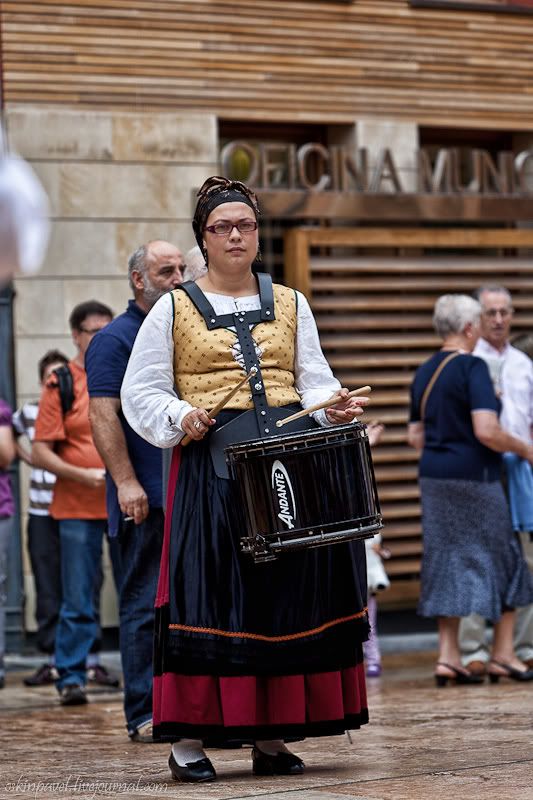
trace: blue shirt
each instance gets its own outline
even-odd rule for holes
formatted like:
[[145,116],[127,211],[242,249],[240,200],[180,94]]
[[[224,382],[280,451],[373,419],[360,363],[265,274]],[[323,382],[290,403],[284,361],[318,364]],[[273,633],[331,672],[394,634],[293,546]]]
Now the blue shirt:
[[[146,316],[134,300],[130,300],[126,312],[118,316],[108,325],[94,336],[85,356],[85,366],[90,397],[103,397],[120,398],[120,390],[132,348],[138,332]],[[149,504],[151,508],[162,508],[162,459],[161,450],[146,442],[130,427],[121,411],[119,416],[125,435],[129,457],[138,480],[147,494]],[[110,536],[116,536],[119,530],[121,514],[118,502],[116,486],[108,472],[106,479],[106,498]]]
[[533,470],[531,464],[514,453],[506,452],[503,457],[505,465],[509,503],[514,531],[529,532],[533,531]]
[[[501,479],[501,455],[483,445],[475,436],[470,412],[477,410],[487,410],[499,413],[500,405],[495,395],[487,366],[483,360],[469,354],[460,354],[446,365],[438,377],[430,393],[426,404],[424,424],[424,447],[419,467],[420,477],[444,478],[485,481],[493,481]],[[411,422],[420,422],[420,405],[425,389],[439,365],[450,353],[439,351],[418,368],[411,389]]]

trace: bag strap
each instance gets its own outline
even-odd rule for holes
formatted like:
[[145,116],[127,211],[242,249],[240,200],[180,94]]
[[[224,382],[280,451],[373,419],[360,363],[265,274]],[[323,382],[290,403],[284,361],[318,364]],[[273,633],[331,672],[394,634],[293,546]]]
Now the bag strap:
[[60,396],[61,406],[63,415],[65,415],[72,407],[74,400],[74,385],[72,373],[68,365],[63,365],[53,370],[53,371],[57,378],[58,382],[58,388]]
[[423,394],[420,405],[420,413],[421,421],[424,422],[425,410],[429,396],[440,374],[448,363],[460,354],[457,350],[451,353],[438,365],[426,387]]

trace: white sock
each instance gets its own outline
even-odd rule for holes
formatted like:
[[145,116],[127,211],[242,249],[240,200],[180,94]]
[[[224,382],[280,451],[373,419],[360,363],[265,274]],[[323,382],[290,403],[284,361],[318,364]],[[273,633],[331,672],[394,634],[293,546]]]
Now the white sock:
[[179,766],[184,767],[189,763],[193,763],[207,757],[203,749],[203,745],[202,740],[182,739],[172,745],[172,752],[175,759]]
[[282,752],[286,753],[290,752],[282,740],[263,740],[255,742],[255,746],[264,754],[274,756]]

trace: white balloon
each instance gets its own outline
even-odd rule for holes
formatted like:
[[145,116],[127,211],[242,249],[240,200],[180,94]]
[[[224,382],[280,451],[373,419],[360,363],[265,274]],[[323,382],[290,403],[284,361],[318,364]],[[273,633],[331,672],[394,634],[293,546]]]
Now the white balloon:
[[[11,154],[0,156],[0,283],[6,283],[18,269],[27,274],[33,274],[38,271],[44,259],[48,242],[50,226],[48,217],[49,209],[47,196],[40,182],[33,171],[24,160]],[[2,136],[0,132],[0,145]]]

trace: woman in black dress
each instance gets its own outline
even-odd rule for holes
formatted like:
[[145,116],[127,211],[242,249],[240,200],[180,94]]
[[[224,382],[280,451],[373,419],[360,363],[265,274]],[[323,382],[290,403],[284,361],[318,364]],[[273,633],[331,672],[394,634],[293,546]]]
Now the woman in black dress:
[[[267,436],[276,430],[270,417],[280,408],[308,407],[341,390],[321,352],[316,326],[305,296],[252,271],[258,248],[258,210],[255,197],[246,186],[214,177],[201,188],[193,226],[208,267],[207,274],[162,298],[152,309],[138,334],[121,391],[124,412],[133,429],[157,446],[174,446],[168,494],[165,537],[156,607],[154,702],[154,739],[173,743],[169,764],[174,778],[186,781],[214,780],[216,772],[202,747],[253,744],[253,768],[255,775],[302,773],[305,764],[284,743],[314,736],[338,734],[364,724],[368,719],[362,649],[368,633],[364,544],[353,542],[286,555],[276,561],[257,565],[239,551],[243,520],[231,482],[217,475],[209,452],[213,431],[236,420],[241,440]],[[315,415],[309,426],[352,422],[368,399],[351,398]],[[262,371],[212,421],[206,413],[249,371],[251,358]],[[189,447],[177,446],[185,433],[194,440]]]

